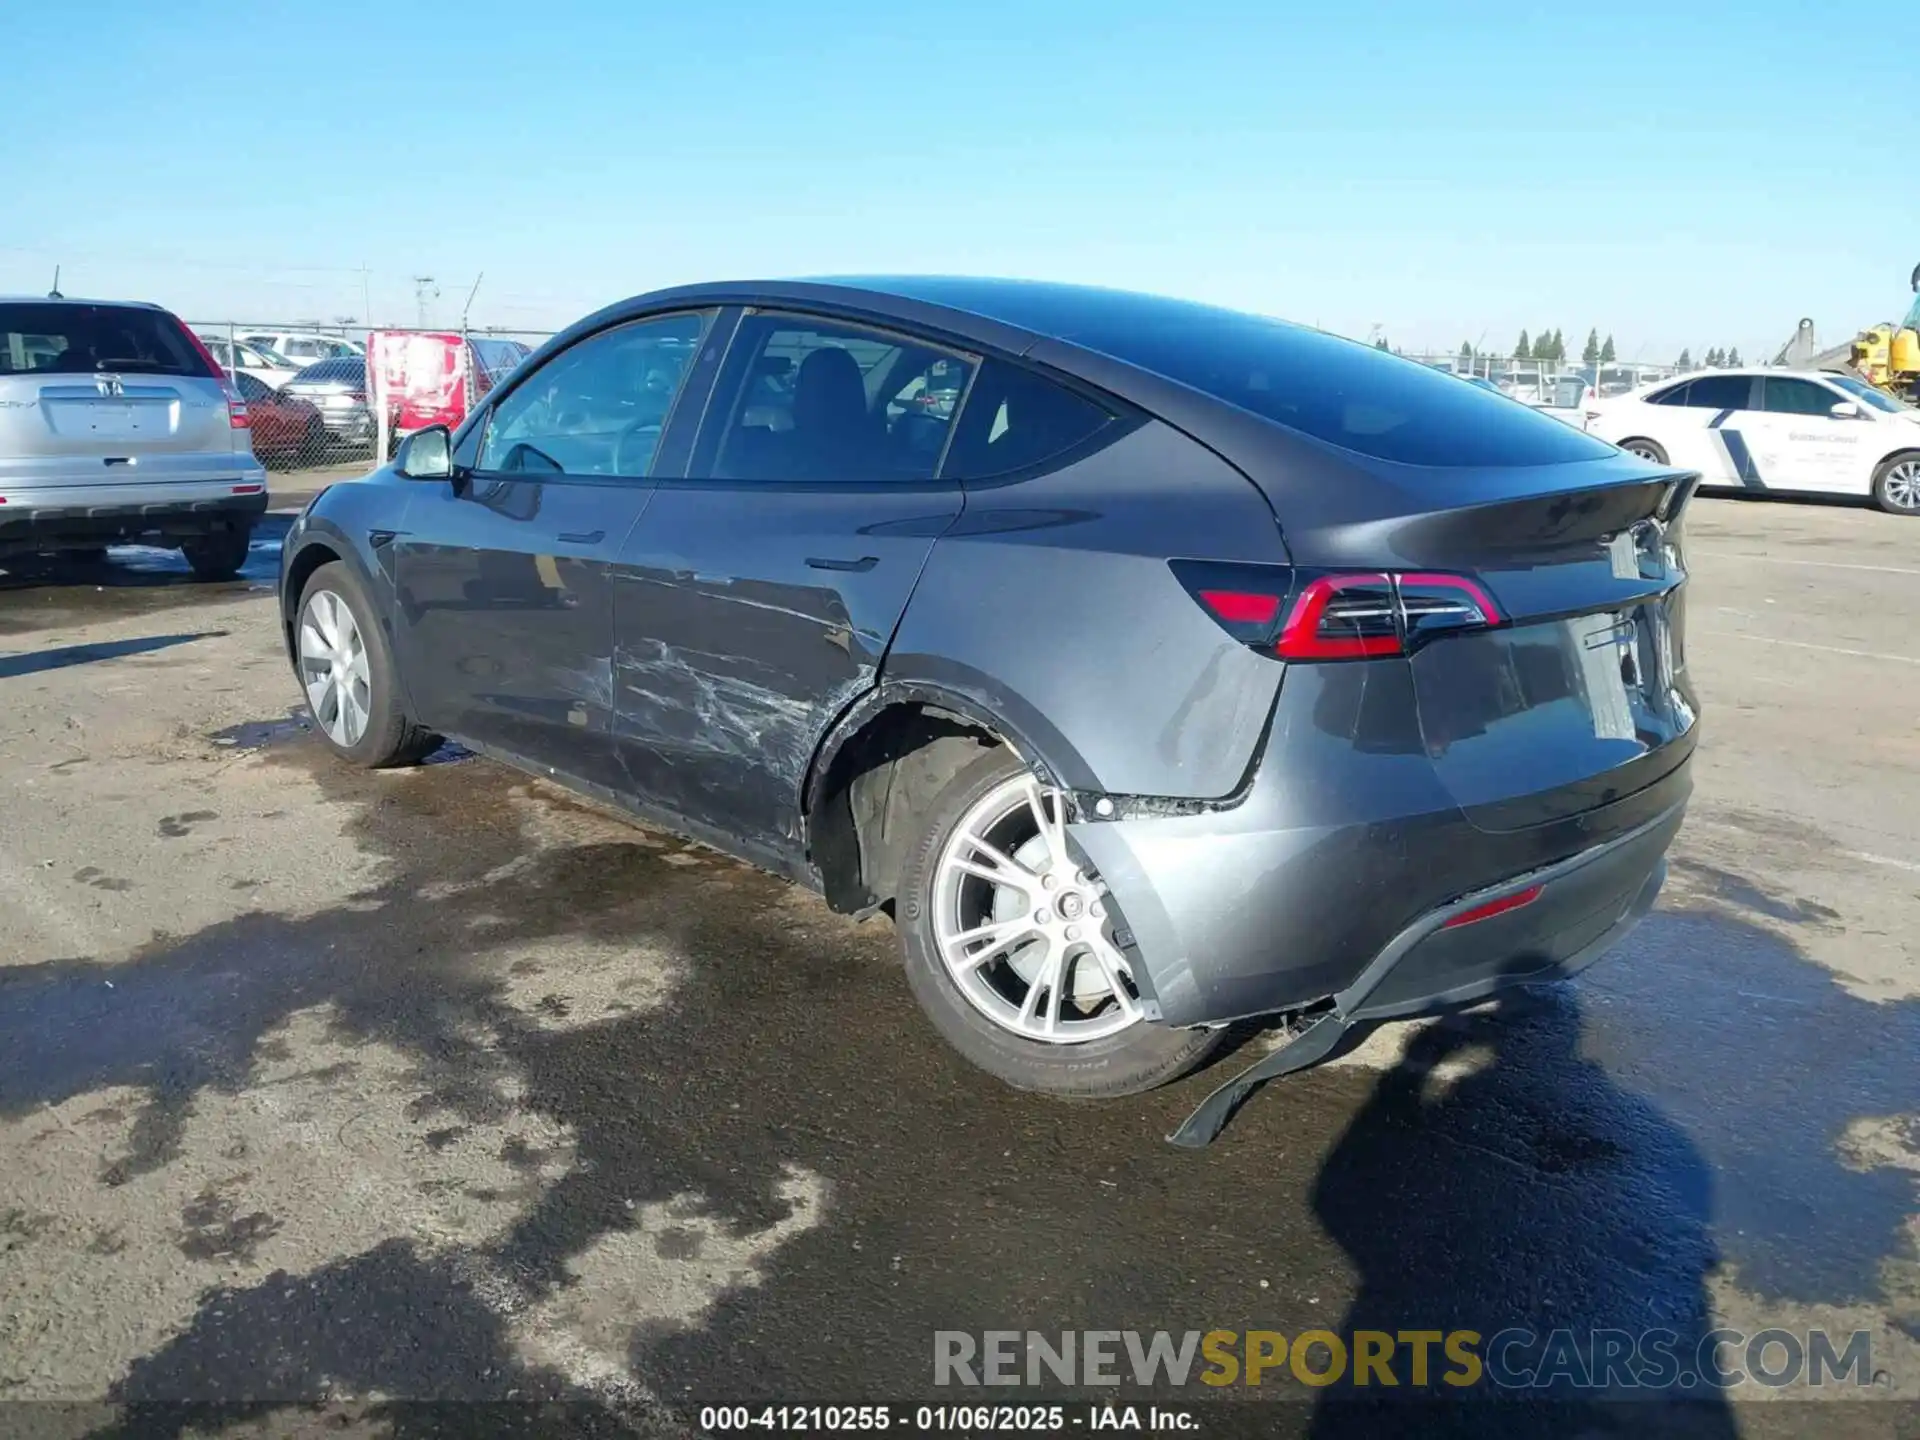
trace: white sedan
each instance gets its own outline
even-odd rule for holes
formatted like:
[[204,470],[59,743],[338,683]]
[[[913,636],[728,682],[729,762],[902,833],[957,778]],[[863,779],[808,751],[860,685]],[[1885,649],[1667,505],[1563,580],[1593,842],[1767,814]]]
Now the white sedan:
[[1833,373],[1755,369],[1695,373],[1591,404],[1588,432],[1648,459],[1700,471],[1704,487],[1799,493],[1871,495],[1882,508],[1897,514],[1920,515],[1920,414],[1851,376]]

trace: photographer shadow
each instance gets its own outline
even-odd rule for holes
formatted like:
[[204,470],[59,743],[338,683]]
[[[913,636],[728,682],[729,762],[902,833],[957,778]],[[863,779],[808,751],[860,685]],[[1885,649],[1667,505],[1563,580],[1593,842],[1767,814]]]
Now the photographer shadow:
[[[1714,1327],[1704,1278],[1718,1261],[1709,1229],[1712,1183],[1707,1163],[1684,1133],[1650,1104],[1616,1086],[1602,1067],[1581,1055],[1582,1012],[1574,987],[1518,991],[1494,1006],[1439,1020],[1414,1035],[1330,1152],[1314,1185],[1313,1211],[1357,1270],[1357,1288],[1339,1334],[1373,1331],[1395,1337],[1395,1387],[1357,1384],[1354,1369],[1319,1395],[1310,1433],[1320,1437],[1376,1436],[1404,1424],[1423,1434],[1605,1434],[1734,1436],[1738,1430],[1722,1395],[1683,1386],[1699,1341]],[[1673,1332],[1674,1375],[1650,1388],[1606,1387],[1609,1369],[1595,1354],[1594,1332]],[[1432,1343],[1426,1387],[1412,1385],[1412,1358],[1401,1332],[1477,1332],[1484,1373],[1476,1379]],[[1516,1329],[1538,1338],[1497,1340]]]

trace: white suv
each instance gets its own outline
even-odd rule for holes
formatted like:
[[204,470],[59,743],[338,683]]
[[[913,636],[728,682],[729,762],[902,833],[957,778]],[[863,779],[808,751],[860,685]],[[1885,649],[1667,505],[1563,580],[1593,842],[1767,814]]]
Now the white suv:
[[1704,487],[1871,496],[1884,510],[1903,515],[1920,515],[1920,413],[1848,375],[1830,372],[1753,369],[1696,373],[1596,402],[1589,410],[1588,432],[1656,462],[1700,471]]
[[108,544],[141,541],[179,547],[201,578],[229,578],[244,565],[253,526],[267,507],[266,472],[251,451],[248,410],[205,346],[173,314],[150,304],[0,297],[0,561],[22,554],[102,551]]

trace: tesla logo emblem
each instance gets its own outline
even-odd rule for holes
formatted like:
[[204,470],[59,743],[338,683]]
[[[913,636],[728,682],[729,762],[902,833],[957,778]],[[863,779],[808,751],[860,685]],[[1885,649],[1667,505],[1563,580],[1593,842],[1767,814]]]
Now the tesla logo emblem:
[[103,397],[119,397],[123,395],[123,385],[120,377],[113,375],[96,375],[96,385],[99,392]]

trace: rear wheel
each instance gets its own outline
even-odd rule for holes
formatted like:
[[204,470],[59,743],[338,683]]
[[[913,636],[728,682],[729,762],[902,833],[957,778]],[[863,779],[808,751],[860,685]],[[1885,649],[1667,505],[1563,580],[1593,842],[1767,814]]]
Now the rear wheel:
[[235,577],[246,562],[251,534],[251,526],[219,531],[185,542],[181,550],[197,578],[205,580],[226,580]]
[[1882,463],[1875,475],[1873,493],[1876,503],[1886,512],[1906,516],[1920,515],[1920,451],[1893,456]]
[[412,723],[402,708],[394,663],[374,607],[352,572],[337,561],[316,568],[303,591],[295,629],[296,669],[316,726],[329,746],[344,757],[370,769],[416,763],[438,746],[441,738]]
[[1227,1032],[1174,1029],[1146,1020],[1131,959],[1113,940],[1116,917],[1105,886],[1072,851],[1065,835],[1063,797],[1043,786],[1009,751],[990,751],[956,774],[929,807],[924,828],[905,861],[896,909],[910,987],[937,1029],[967,1060],[1017,1088],[1085,1098],[1133,1094],[1169,1082],[1200,1064],[1224,1041]]
[[1652,463],[1663,465],[1669,463],[1669,458],[1663,447],[1651,440],[1637,437],[1620,441],[1620,448]]

